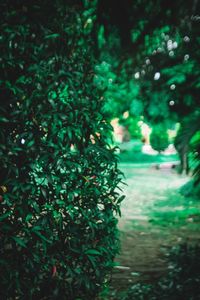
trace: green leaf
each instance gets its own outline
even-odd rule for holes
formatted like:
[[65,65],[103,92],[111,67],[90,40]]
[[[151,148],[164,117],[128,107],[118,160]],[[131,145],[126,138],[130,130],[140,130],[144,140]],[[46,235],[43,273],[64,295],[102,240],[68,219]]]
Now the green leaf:
[[45,39],[52,39],[60,37],[60,34],[56,33],[54,34],[52,34],[45,36]]
[[16,83],[23,83],[24,85],[26,78],[25,76],[21,76],[17,79]]
[[25,243],[21,238],[17,237],[12,237],[18,245],[19,245],[25,248],[27,247]]
[[3,122],[6,123],[10,121],[4,117],[0,117],[0,122]]
[[125,198],[127,196],[123,195],[119,197],[117,201],[117,203],[121,203]]
[[52,242],[48,239],[42,234],[37,230],[33,230],[35,229],[31,230],[39,237],[44,241],[48,242],[46,243],[50,243]]
[[41,186],[41,191],[44,198],[46,199],[47,195],[46,189],[42,187]]
[[32,140],[27,143],[27,147],[29,148],[33,146],[35,142],[36,141]]
[[87,249],[89,250],[85,251],[85,254],[90,255],[101,255],[101,254],[98,250],[92,249]]
[[4,220],[5,219],[12,214],[11,213],[10,211],[0,216],[0,221]]
[[30,213],[26,216],[26,220],[25,218],[26,222],[28,222],[32,219],[33,215]]

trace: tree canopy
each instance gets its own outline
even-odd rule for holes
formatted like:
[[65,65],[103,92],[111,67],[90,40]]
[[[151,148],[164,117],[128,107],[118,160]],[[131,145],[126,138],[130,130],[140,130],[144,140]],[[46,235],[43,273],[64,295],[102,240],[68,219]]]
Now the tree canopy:
[[117,6],[114,1],[99,1],[99,21],[101,25],[99,29],[99,33],[101,42],[99,46],[100,57],[104,59],[110,66],[110,68],[115,73],[112,90],[114,90],[113,97],[115,104],[119,103],[120,109],[122,113],[128,109],[134,114],[144,114],[150,120],[158,122],[168,118],[173,118],[179,120],[189,113],[193,113],[198,108],[199,100],[198,96],[199,88],[199,70],[198,66],[199,56],[199,20],[197,15],[199,6],[198,0],[191,3],[181,1],[177,1],[173,3],[166,1],[156,1],[156,3],[147,1],[120,1]]

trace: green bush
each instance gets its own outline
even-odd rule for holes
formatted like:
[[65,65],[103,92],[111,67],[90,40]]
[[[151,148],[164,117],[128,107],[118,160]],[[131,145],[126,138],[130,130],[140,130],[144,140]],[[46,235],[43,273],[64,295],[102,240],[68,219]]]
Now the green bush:
[[7,1],[1,2],[1,34],[0,39],[1,59],[0,70],[1,74],[0,89],[1,95],[0,118],[0,151],[1,163],[0,186],[0,229],[0,299],[94,299],[111,268],[118,249],[118,243],[115,214],[120,213],[119,205],[123,198],[115,189],[121,179],[121,174],[118,170],[114,150],[108,147],[107,136],[111,130],[102,113],[103,104],[101,96],[93,84],[93,59],[92,44],[93,24],[95,20],[95,1],[69,1],[43,1],[21,5],[19,1]]
[[161,125],[157,125],[153,127],[152,132],[150,135],[150,143],[153,149],[159,152],[163,151],[167,148],[169,144],[169,140],[168,135],[166,128]]

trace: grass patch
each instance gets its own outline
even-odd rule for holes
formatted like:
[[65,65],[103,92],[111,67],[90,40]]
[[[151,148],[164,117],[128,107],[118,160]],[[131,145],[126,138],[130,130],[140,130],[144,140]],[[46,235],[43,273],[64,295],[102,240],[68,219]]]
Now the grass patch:
[[191,225],[194,223],[200,223],[200,202],[196,198],[192,197],[185,198],[183,195],[176,193],[169,193],[165,200],[157,201],[154,205],[150,213],[151,218],[150,222],[155,225],[168,226],[168,227],[173,225],[177,226],[181,226],[184,224]]
[[140,152],[128,151],[124,151],[120,153],[119,154],[119,162],[123,163],[127,162],[134,163],[161,163],[174,161],[178,161],[179,159],[177,154],[166,155],[162,154],[152,155]]

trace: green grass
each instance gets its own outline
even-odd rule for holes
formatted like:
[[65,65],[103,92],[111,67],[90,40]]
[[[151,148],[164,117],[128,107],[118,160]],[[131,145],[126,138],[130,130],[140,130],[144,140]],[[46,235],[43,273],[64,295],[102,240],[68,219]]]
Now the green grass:
[[134,163],[161,163],[174,161],[178,161],[179,159],[177,154],[167,155],[162,154],[152,155],[140,152],[128,151],[124,151],[119,154],[119,162],[124,163],[124,162],[129,163],[127,162]]

